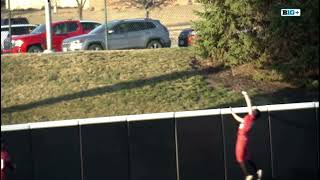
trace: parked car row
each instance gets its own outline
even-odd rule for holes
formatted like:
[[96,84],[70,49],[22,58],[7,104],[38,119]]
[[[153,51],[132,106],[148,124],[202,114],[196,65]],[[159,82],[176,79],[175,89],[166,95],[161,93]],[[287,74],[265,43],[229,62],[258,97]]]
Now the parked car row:
[[[37,27],[29,34],[22,35],[18,36],[12,36],[11,43],[8,38],[4,42],[4,46],[3,53],[14,53],[37,52],[42,52],[46,47],[46,28],[45,24],[42,24]],[[61,21],[52,23],[52,46],[55,51],[60,51],[62,50],[61,46],[64,39],[75,36],[88,33],[89,32],[96,27],[101,24],[93,21],[87,21],[69,20],[67,21]]]
[[101,25],[92,31],[88,34],[83,35],[70,38],[64,40],[62,46],[64,51],[89,50],[101,50],[106,49],[106,38],[107,42],[108,49],[126,49],[149,48],[154,48],[171,47],[171,41],[169,37],[169,32],[167,28],[160,23],[160,21],[151,19],[130,19],[128,20],[117,20],[111,21],[107,23],[107,33],[106,30],[106,24]]
[[[135,19],[115,20],[111,21],[106,24],[101,24],[94,21],[83,21],[73,20],[61,21],[52,23],[52,45],[55,52],[63,51],[94,50],[117,49],[159,48],[171,47],[171,42],[168,29],[158,20],[151,19]],[[46,47],[46,27],[44,23],[38,26],[30,24],[22,24],[18,25],[14,24],[11,27],[12,36],[11,43],[8,37],[8,26],[1,26],[1,50],[5,53],[41,52],[48,47]],[[182,30],[178,38],[178,47],[184,47],[193,45],[196,34],[194,30],[190,28]],[[7,22],[6,20],[2,20],[3,24]]]

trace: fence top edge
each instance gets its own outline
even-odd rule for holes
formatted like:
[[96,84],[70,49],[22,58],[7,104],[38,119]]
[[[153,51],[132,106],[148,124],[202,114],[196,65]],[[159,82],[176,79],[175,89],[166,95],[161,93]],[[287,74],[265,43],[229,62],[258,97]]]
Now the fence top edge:
[[316,108],[316,104],[320,102],[303,102],[301,103],[295,103],[285,104],[281,104],[267,105],[268,111],[277,111],[290,110],[305,109],[312,108]]
[[186,111],[176,112],[175,114],[175,118],[193,117],[198,116],[206,116],[217,115],[221,114],[221,109],[208,109],[206,110],[202,110],[190,111]]
[[30,123],[30,129],[34,129],[49,128],[60,127],[77,126],[79,124],[79,120],[75,119],[71,120],[64,120],[56,121],[42,122]]
[[113,116],[111,117],[105,117],[93,118],[83,119],[79,119],[79,125],[85,125],[96,124],[109,123],[122,122],[126,122],[127,118],[127,116]]
[[12,125],[7,125],[1,126],[1,132],[4,131],[13,131],[22,130],[26,130],[30,129],[30,124],[16,124]]
[[153,120],[168,119],[172,119],[174,118],[174,114],[176,113],[173,112],[167,112],[163,113],[159,113],[145,114],[129,115],[127,117],[127,121],[138,121]]
[[[76,126],[90,124],[108,123],[119,122],[145,121],[150,120],[170,119],[186,117],[204,116],[230,114],[231,112],[229,108],[223,108],[221,109],[213,109],[192,111],[170,112],[159,113],[145,114],[132,115],[124,116],[119,116],[103,117],[82,119],[64,120],[57,121],[39,122],[23,124],[5,125],[1,125],[1,132],[4,131],[27,130],[28,129],[51,128],[57,127]],[[260,111],[264,112],[290,110],[302,109],[315,108],[319,108],[319,101],[315,102],[304,102],[300,103],[280,104],[269,105],[259,106],[252,106],[257,107]],[[246,113],[248,108],[244,107],[236,107],[232,110],[237,113]]]

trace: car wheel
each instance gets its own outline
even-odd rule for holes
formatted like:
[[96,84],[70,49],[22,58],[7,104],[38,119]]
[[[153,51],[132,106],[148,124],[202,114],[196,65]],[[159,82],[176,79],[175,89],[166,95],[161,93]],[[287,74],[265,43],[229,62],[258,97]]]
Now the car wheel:
[[93,44],[89,46],[88,49],[89,50],[94,50],[95,51],[102,50],[104,49],[100,46],[102,45],[97,44]]
[[149,42],[147,46],[147,48],[153,49],[154,48],[162,48],[162,44],[157,40],[153,40]]
[[38,53],[43,52],[43,49],[39,46],[34,45],[34,46],[29,47],[27,52],[30,53]]

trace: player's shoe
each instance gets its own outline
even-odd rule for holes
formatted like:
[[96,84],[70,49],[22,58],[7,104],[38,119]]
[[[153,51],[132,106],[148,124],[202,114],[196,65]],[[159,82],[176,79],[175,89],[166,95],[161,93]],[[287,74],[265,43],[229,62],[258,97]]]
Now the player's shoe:
[[253,176],[251,175],[247,175],[249,176],[246,176],[245,180],[253,180]]
[[256,175],[257,173],[257,180],[261,180],[261,179],[263,175],[263,173],[262,169],[258,169],[260,170],[257,170]]

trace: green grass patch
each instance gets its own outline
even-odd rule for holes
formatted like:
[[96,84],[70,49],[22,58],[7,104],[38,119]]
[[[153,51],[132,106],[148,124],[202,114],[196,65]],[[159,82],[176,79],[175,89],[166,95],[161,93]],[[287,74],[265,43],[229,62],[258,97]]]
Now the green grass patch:
[[240,94],[221,87],[213,89],[207,83],[201,71],[192,69],[189,64],[193,55],[190,49],[184,48],[129,51],[113,51],[47,54],[38,55],[34,54],[12,55],[3,55],[1,62],[1,114],[2,124],[10,124],[45,121],[95,117],[147,113],[167,112],[204,109],[211,108],[237,101],[242,98]]

